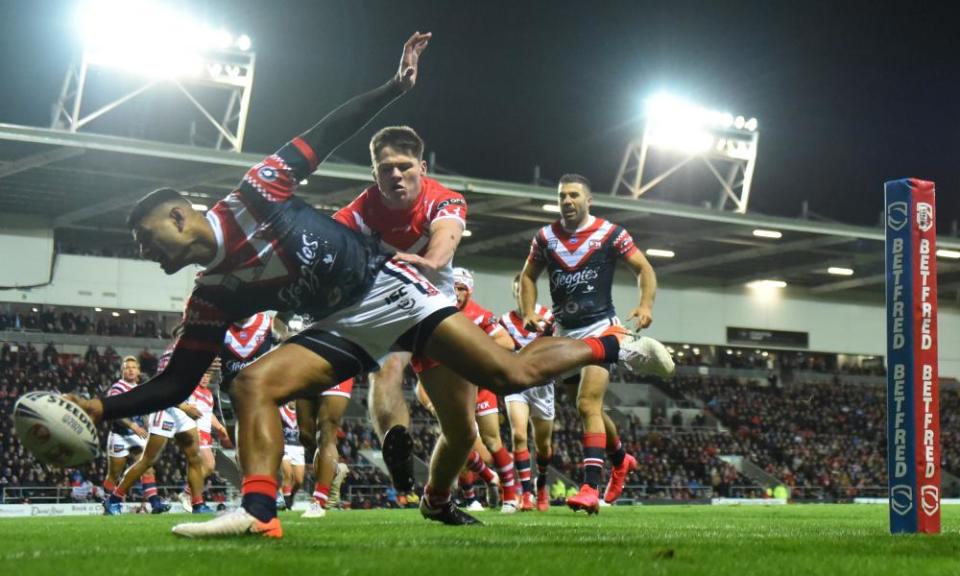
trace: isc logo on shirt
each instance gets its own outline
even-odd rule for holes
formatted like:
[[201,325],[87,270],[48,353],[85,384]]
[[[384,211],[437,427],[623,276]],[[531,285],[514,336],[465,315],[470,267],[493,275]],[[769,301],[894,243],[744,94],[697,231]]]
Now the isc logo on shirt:
[[168,421],[164,421],[162,424],[162,430],[166,431],[170,431],[173,430],[174,424],[173,422]]

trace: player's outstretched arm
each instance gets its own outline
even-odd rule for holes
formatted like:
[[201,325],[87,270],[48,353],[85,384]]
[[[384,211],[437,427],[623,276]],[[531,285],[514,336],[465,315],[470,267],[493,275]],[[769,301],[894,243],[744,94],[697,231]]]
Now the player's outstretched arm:
[[327,157],[339,146],[359,131],[383,109],[415,85],[418,77],[419,57],[426,48],[432,34],[416,32],[406,41],[397,73],[385,84],[373,90],[355,97],[335,109],[309,130],[300,136],[313,150],[319,163]]
[[180,349],[175,351],[167,368],[156,377],[125,393],[103,398],[84,399],[73,396],[69,398],[80,405],[96,422],[156,412],[178,404],[186,400],[196,387],[201,378],[215,356],[213,352]]

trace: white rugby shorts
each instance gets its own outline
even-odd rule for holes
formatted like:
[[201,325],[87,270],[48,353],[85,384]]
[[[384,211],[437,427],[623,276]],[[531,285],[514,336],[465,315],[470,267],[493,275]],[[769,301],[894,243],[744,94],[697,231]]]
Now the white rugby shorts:
[[142,451],[146,444],[146,439],[132,433],[129,435],[121,435],[110,431],[107,441],[108,456],[116,458],[125,457],[129,455],[131,449]]
[[543,420],[549,420],[551,421],[555,419],[555,387],[553,381],[547,384],[528,389],[520,393],[505,396],[505,401],[508,405],[513,402],[528,404],[531,417]]
[[189,431],[197,427],[196,421],[191,418],[184,412],[178,408],[172,407],[150,415],[149,426],[149,433],[167,438],[172,438],[177,434]]
[[382,359],[393,350],[407,350],[418,354],[435,327],[446,318],[458,311],[449,299],[410,264],[391,259],[384,264],[370,289],[361,301],[313,324],[287,341],[308,348],[330,362],[339,381],[367,372],[378,370]]
[[288,445],[284,445],[284,452],[283,459],[288,459],[293,466],[305,466],[305,448],[301,445]]

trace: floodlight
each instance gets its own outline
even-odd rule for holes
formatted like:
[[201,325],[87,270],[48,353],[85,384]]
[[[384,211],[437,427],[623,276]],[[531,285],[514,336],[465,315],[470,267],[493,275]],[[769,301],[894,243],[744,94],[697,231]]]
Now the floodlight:
[[782,237],[782,233],[780,231],[772,230],[758,229],[754,229],[752,233],[755,237],[767,238],[772,239],[778,239]]
[[244,51],[249,51],[252,46],[252,42],[250,37],[245,34],[241,34],[236,41],[236,46],[239,50]]
[[195,21],[187,11],[178,10],[165,3],[146,0],[88,0],[82,3],[77,18],[77,25],[82,36],[87,60],[92,64],[121,70],[131,73],[154,78],[194,77],[202,75],[208,52],[228,50],[243,43],[249,50],[250,40],[246,35],[236,38],[224,28],[212,28]]
[[842,267],[828,267],[827,272],[832,275],[846,276],[850,276],[854,275],[854,270],[850,268]]
[[670,250],[650,248],[645,251],[646,255],[654,257],[669,258],[673,258],[676,254]]
[[555,213],[559,213],[561,212],[560,207],[556,204],[543,204],[542,207],[543,210],[548,212]]
[[752,281],[747,283],[747,287],[763,289],[768,288],[784,288],[788,285],[785,281],[779,280],[765,279]]
[[[700,164],[695,159],[705,164],[722,186],[717,206],[722,211],[731,200],[737,212],[746,212],[755,165],[758,136],[758,120],[722,110],[709,109],[677,96],[662,92],[651,96],[644,101],[644,131],[642,137],[632,140],[626,151],[611,193],[615,196],[623,187],[635,198],[639,198],[679,169]],[[672,155],[683,154],[685,158],[671,160],[674,164],[648,180],[644,175],[651,153],[658,154],[662,151]]]
[[947,249],[939,249],[936,251],[936,255],[941,258],[956,259],[960,259],[960,251],[953,250]]
[[472,236],[472,231],[465,229],[462,233],[462,237],[468,237]]
[[208,36],[207,43],[219,49],[224,50],[231,48],[234,44],[234,36],[224,29],[219,29],[208,32]]

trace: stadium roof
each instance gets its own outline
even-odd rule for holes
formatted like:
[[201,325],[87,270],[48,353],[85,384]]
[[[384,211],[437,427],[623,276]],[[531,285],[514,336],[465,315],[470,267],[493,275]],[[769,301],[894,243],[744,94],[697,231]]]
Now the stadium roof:
[[[594,213],[625,226],[641,247],[670,250],[676,255],[671,259],[652,259],[662,282],[706,286],[740,285],[755,279],[772,278],[786,281],[792,287],[816,296],[857,297],[867,292],[874,301],[881,301],[884,284],[883,228],[750,214],[737,214],[667,202],[610,196],[599,192],[594,195]],[[110,235],[112,242],[130,242],[122,223],[131,204],[143,194],[163,185],[189,191],[194,202],[209,206],[232,189],[245,170],[262,159],[262,154],[239,153],[93,134],[0,124],[0,211],[9,214],[29,214],[42,217],[62,233]],[[463,192],[469,201],[469,237],[463,240],[457,255],[499,258],[522,262],[534,232],[558,216],[544,210],[543,205],[556,203],[555,190],[540,186],[438,174],[437,179],[450,188]],[[371,182],[370,168],[364,165],[325,162],[298,192],[322,210],[330,212],[346,204]],[[941,304],[960,304],[960,261],[938,260]],[[937,247],[960,250],[959,238],[940,236]],[[845,278],[827,274],[828,266],[852,268],[856,274]],[[780,239],[758,238],[752,232],[759,228],[782,232]]]

